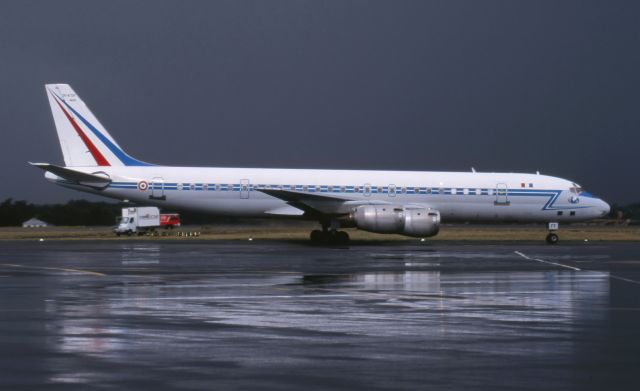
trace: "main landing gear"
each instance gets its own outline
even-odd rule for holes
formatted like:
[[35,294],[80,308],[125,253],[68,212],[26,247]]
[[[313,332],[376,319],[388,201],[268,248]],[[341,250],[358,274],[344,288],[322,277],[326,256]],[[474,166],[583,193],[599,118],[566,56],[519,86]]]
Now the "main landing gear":
[[557,244],[559,240],[559,235],[558,237],[557,232],[559,228],[559,223],[552,222],[548,224],[548,228],[549,232],[546,238],[547,245],[548,244]]
[[310,239],[312,244],[322,244],[339,245],[343,245],[348,244],[350,239],[348,233],[344,231],[338,231],[335,227],[334,229],[335,224],[334,223],[330,229],[328,225],[323,224],[322,230],[313,230],[310,235]]

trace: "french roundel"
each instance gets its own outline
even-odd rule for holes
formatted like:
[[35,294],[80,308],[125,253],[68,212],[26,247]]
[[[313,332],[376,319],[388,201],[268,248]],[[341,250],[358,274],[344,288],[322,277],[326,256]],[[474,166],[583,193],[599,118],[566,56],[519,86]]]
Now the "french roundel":
[[137,186],[140,191],[146,191],[148,188],[148,182],[144,181],[140,181]]

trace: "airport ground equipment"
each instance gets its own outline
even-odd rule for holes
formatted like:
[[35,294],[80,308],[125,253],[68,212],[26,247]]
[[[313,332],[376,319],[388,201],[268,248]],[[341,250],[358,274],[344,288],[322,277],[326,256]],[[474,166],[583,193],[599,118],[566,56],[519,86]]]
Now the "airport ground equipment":
[[119,236],[122,234],[131,235],[136,234],[141,235],[154,230],[161,226],[159,208],[155,207],[128,207],[122,209],[122,214],[117,225],[114,229],[114,233]]
[[166,229],[173,229],[181,226],[181,224],[180,215],[176,213],[171,213],[169,214],[160,214],[160,226]]

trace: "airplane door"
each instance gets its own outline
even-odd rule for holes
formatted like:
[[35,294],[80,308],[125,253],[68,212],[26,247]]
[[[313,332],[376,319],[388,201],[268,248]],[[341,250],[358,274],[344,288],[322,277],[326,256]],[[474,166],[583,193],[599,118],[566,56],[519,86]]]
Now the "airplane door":
[[370,183],[366,183],[363,188],[364,196],[369,197],[371,194],[371,185]]
[[159,200],[166,200],[166,196],[164,192],[164,179],[161,177],[155,177],[152,179],[151,186],[151,194],[149,197],[150,199]]
[[249,180],[247,179],[242,179],[240,182],[240,198],[243,199],[248,199],[250,191],[249,190]]
[[503,183],[499,183],[496,185],[495,194],[496,197],[494,203],[496,205],[508,206],[510,203],[508,199],[508,188],[507,184]]

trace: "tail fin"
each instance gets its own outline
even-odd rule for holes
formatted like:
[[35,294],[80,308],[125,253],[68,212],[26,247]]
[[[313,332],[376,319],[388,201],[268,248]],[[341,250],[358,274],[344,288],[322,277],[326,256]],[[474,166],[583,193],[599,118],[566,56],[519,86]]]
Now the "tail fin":
[[50,106],[57,131],[65,163],[67,167],[82,166],[146,166],[150,164],[135,159],[125,153],[71,87],[66,84],[46,84],[46,88]]

